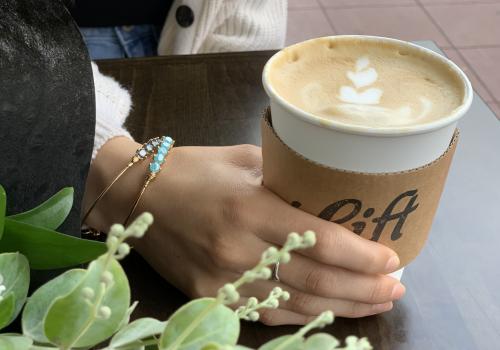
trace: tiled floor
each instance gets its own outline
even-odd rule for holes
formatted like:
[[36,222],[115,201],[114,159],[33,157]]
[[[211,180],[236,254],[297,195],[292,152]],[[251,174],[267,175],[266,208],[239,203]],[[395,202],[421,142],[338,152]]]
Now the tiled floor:
[[433,40],[444,51],[447,56],[464,69],[471,81],[475,90],[485,100],[500,120],[500,0],[289,0],[287,45],[314,37],[339,34],[369,34],[393,37],[405,40]]

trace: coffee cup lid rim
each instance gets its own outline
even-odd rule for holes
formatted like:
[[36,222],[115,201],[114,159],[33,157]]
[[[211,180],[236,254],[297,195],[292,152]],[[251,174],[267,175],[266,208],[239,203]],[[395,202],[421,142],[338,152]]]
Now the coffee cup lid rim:
[[270,98],[274,98],[281,106],[291,111],[293,115],[298,117],[307,122],[323,127],[354,134],[381,136],[400,136],[425,133],[445,127],[459,120],[467,111],[472,103],[473,93],[471,83],[465,74],[453,61],[442,55],[429,49],[410,42],[397,39],[377,36],[359,35],[338,35],[310,39],[287,47],[288,48],[300,45],[312,41],[328,39],[361,39],[390,42],[409,46],[416,50],[423,52],[449,65],[455,73],[459,76],[463,83],[465,88],[464,98],[461,105],[447,116],[425,123],[415,125],[374,128],[360,125],[344,123],[319,116],[305,111],[288,102],[278,94],[267,78],[270,65],[274,59],[283,53],[284,48],[273,55],[266,63],[263,70],[262,77],[263,85],[266,92]]

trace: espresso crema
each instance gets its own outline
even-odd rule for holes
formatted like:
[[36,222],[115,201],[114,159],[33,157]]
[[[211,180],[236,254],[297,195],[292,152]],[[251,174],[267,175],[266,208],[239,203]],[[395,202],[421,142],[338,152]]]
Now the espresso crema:
[[323,38],[304,42],[284,49],[273,59],[268,71],[269,81],[279,96],[298,108],[321,118],[346,124],[388,128],[424,124],[449,115],[464,102],[464,84],[461,78],[448,64],[417,49],[396,43],[339,37],[340,38]]

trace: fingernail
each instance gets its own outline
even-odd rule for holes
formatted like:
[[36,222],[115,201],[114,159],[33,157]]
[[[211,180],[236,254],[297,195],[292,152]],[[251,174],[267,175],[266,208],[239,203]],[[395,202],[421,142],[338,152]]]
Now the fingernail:
[[389,302],[381,304],[376,304],[372,305],[372,311],[375,313],[380,313],[388,311],[392,309],[393,305],[393,303],[392,302]]
[[394,271],[399,267],[400,263],[399,257],[397,255],[393,255],[388,261],[386,265],[385,270],[389,272],[393,272]]
[[405,287],[400,283],[397,283],[393,288],[391,295],[391,299],[395,300],[399,299],[404,295],[405,291]]

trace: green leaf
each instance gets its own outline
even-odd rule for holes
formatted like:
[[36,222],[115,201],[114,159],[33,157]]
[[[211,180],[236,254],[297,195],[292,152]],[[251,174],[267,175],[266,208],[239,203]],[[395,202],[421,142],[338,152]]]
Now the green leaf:
[[229,346],[225,346],[215,343],[212,342],[212,343],[205,344],[201,349],[202,350],[218,350],[223,349],[225,350],[229,348],[229,349],[234,350],[251,350],[253,349],[240,345],[236,345],[228,347]]
[[89,305],[83,295],[83,288],[90,288],[95,291],[94,303],[102,291],[102,277],[107,261],[108,255],[104,255],[90,264],[83,278],[76,288],[67,295],[56,299],[49,309],[44,321],[44,331],[46,336],[52,343],[64,348],[75,347],[86,347],[93,346],[111,337],[118,329],[127,312],[130,302],[130,289],[127,278],[120,264],[114,259],[109,260],[107,270],[113,277],[113,281],[105,290],[100,305],[109,307],[112,311],[108,319],[96,318],[94,307]]
[[0,239],[1,241],[4,229],[4,223],[6,208],[6,193],[3,187],[0,184]]
[[[178,349],[189,350],[199,349],[204,345],[211,342],[228,345],[236,345],[240,330],[240,326],[239,319],[235,312],[226,306],[222,305],[218,305],[212,309],[182,342]],[[179,309],[171,316],[163,333],[160,339],[160,349],[168,349],[184,331],[190,325],[196,320],[204,310],[212,306],[215,300],[214,298],[200,298],[192,301],[186,304]]]
[[28,259],[21,254],[17,253],[5,253],[0,255],[0,272],[3,280],[2,284],[7,288],[2,294],[7,296],[13,292],[15,305],[14,306],[14,310],[8,323],[10,323],[19,313],[26,300],[28,292],[30,276]]
[[305,350],[332,350],[337,348],[341,344],[336,338],[329,334],[323,333],[318,333],[312,335],[306,339],[305,344]]
[[[145,346],[141,345],[130,345],[132,346],[120,347],[119,350],[144,350],[145,348]],[[110,349],[111,350],[115,348],[106,348],[106,350]],[[159,348],[155,347],[157,348],[152,348],[156,350]]]
[[[286,335],[274,339],[262,345],[258,350],[273,350],[283,343],[289,339],[293,335]],[[286,350],[302,350],[304,349],[303,344],[303,339],[299,337],[293,340],[283,348],[279,348],[281,349]]]
[[63,273],[45,284],[35,291],[28,300],[22,314],[22,325],[23,333],[39,343],[50,343],[44,333],[43,322],[49,308],[54,300],[59,297],[69,294],[75,288],[85,275],[85,269],[73,269]]
[[138,301],[134,301],[130,307],[128,309],[126,314],[119,327],[119,330],[128,325],[130,320],[130,317],[134,311],[138,304]]
[[30,349],[31,345],[34,344],[32,340],[24,336],[20,335],[0,335],[0,349],[5,350],[26,350]]
[[6,326],[10,323],[13,318],[14,313],[15,309],[15,296],[13,292],[12,292],[7,295],[2,297],[3,298],[0,302],[0,329],[4,328]]
[[65,187],[40,205],[32,209],[25,212],[9,216],[10,219],[23,222],[25,223],[50,229],[55,229],[61,225],[64,221],[72,208],[74,191],[72,187]]
[[8,252],[19,251],[27,257],[33,269],[52,269],[73,266],[87,262],[105,253],[107,249],[105,243],[77,238],[48,229],[13,220],[9,218],[5,218],[5,227],[3,239],[0,242],[0,252]]
[[121,346],[130,345],[141,345],[139,340],[148,338],[162,333],[166,325],[166,322],[162,322],[152,318],[140,318],[127,325],[120,330],[111,340],[110,344],[110,348],[116,348]]

